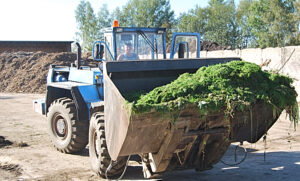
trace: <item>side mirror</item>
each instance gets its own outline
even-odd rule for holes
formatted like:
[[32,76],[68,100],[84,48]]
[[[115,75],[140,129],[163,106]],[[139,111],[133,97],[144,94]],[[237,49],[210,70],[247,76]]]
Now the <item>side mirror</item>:
[[100,44],[96,44],[95,47],[96,45],[96,51],[94,51],[94,55],[93,55],[95,59],[103,59],[104,49],[104,45]]
[[178,54],[178,58],[184,58],[185,48],[185,44],[183,43],[179,43]]
[[100,47],[99,53],[100,59],[103,59],[104,51],[104,45],[101,44]]

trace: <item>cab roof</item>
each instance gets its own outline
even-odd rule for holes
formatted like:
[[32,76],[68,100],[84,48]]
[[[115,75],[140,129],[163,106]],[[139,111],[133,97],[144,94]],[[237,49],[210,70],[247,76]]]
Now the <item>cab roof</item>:
[[110,27],[108,28],[104,28],[103,31],[105,33],[110,33],[114,32],[114,33],[118,32],[122,33],[120,32],[135,32],[139,30],[148,33],[146,32],[151,32],[155,33],[162,34],[166,32],[166,28],[157,28],[141,27]]

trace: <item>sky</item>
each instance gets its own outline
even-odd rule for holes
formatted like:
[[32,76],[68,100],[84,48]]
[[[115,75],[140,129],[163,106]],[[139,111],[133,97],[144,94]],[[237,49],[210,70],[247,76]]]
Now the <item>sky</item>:
[[[38,41],[70,41],[74,40],[76,30],[75,10],[80,2],[82,0],[0,0],[0,40],[18,40],[23,41],[27,40]],[[209,0],[170,0],[172,10],[174,10],[176,16],[193,8],[197,5],[201,7],[206,7]],[[88,0],[92,5],[95,12],[98,12],[99,8],[104,4],[107,4],[110,11],[112,12],[116,7],[120,7],[120,8],[126,4],[127,0]]]

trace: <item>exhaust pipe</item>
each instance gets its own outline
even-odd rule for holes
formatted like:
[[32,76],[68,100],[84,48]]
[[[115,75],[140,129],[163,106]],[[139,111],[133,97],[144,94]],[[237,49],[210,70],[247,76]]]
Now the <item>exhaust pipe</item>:
[[75,63],[77,67],[77,69],[79,69],[81,65],[80,60],[81,62],[81,47],[79,43],[77,42],[76,41],[77,51],[77,58],[76,62],[78,63]]

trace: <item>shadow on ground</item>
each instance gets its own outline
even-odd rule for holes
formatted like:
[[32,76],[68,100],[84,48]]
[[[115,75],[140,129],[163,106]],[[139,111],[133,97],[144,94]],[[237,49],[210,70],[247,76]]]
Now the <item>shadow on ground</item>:
[[15,97],[9,96],[0,96],[0,100],[2,100],[13,99]]
[[[186,180],[195,181],[224,180],[273,180],[297,180],[300,176],[300,152],[267,152],[265,157],[264,153],[258,153],[251,149],[248,153],[247,157],[244,162],[238,165],[234,166],[227,166],[220,162],[214,166],[214,168],[206,171],[198,172],[192,169],[187,170],[175,171],[165,173],[162,177],[155,179],[162,180]],[[144,180],[141,166],[129,166],[123,178],[125,180]],[[227,154],[222,159],[229,159],[226,157],[233,157]]]
[[[235,166],[228,166],[221,163],[216,164],[212,170],[205,171],[201,172],[197,172],[193,170],[177,171],[167,173],[163,176],[163,180],[199,180],[203,181],[210,180],[273,180],[298,180],[300,176],[300,152],[270,152],[266,153],[266,157],[264,157],[264,153],[248,152],[246,160],[240,164]],[[223,159],[224,159],[228,156],[224,156]]]
[[89,157],[89,149],[87,148],[85,148],[79,152],[73,154],[78,155],[86,157]]

